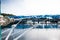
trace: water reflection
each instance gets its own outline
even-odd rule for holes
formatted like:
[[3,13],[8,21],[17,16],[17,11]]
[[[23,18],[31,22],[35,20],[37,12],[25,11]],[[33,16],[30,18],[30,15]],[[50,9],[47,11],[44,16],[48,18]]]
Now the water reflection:
[[[51,28],[60,28],[60,25],[56,24],[46,24],[48,25],[44,24],[34,24],[39,26],[35,27],[41,29],[46,28],[44,29]],[[16,28],[21,29],[29,28],[33,26],[26,24],[18,24]]]
[[28,32],[18,40],[59,40],[60,34],[60,30],[56,29],[58,30],[52,29],[47,29],[49,30],[43,29],[32,29],[32,30]]

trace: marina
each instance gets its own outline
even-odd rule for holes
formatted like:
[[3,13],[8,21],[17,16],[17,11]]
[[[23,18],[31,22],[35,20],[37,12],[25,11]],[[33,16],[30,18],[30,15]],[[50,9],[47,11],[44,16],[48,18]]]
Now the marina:
[[[50,17],[49,18],[36,18],[34,17],[34,18],[18,18],[18,19],[16,18],[16,19],[14,19],[14,23],[13,22],[6,26],[6,27],[2,28],[2,33],[1,34],[2,34],[2,40],[45,40],[46,39],[47,40],[52,37],[50,35],[52,35],[51,33],[54,33],[53,36],[55,38],[55,37],[59,37],[60,34],[59,33],[60,33],[60,19],[58,18],[57,19],[51,18]],[[59,39],[59,38],[56,38],[56,39]],[[48,37],[48,35],[50,36]],[[44,37],[45,39],[43,39]],[[58,35],[58,36],[55,35]],[[52,32],[50,33],[50,32]],[[36,33],[34,34],[34,33]],[[45,34],[47,34],[45,35]],[[32,36],[32,35],[34,35]],[[39,38],[39,37],[41,37]],[[10,25],[10,26],[9,26]],[[1,26],[2,27],[2,26]],[[42,34],[41,34],[42,33]],[[30,35],[31,35],[31,36]],[[39,36],[38,36],[39,35]],[[41,38],[42,37],[42,38]],[[45,38],[46,37],[46,38]]]

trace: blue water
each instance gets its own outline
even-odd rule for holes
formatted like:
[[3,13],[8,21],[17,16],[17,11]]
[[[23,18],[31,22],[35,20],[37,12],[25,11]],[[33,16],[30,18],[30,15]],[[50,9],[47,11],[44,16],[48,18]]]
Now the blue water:
[[[31,25],[25,24],[19,24],[15,27],[18,29],[23,29],[33,27]],[[44,25],[44,28],[47,28],[45,29],[50,28],[58,28],[58,25]],[[43,29],[43,25],[39,25],[35,28],[38,28]],[[12,26],[13,25],[8,25],[4,28],[11,28]]]
[[16,28],[22,29],[26,28],[30,28],[32,26],[23,24],[18,24]]
[[[23,29],[32,27],[32,26],[25,24],[18,24],[16,28],[21,29]],[[58,28],[58,25],[44,25],[44,28]],[[42,29],[43,27],[43,25],[40,25],[35,28],[39,28]]]

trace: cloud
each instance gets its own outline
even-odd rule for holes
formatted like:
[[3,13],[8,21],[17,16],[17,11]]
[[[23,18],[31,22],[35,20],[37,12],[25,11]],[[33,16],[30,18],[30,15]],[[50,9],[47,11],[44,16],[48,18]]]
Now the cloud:
[[60,0],[22,0],[24,1],[20,0],[16,0],[18,1],[14,0],[10,2],[5,4],[2,4],[1,8],[1,12],[7,13],[11,13],[17,15],[46,15],[46,14],[50,15],[54,15],[55,13],[55,15],[60,13]]

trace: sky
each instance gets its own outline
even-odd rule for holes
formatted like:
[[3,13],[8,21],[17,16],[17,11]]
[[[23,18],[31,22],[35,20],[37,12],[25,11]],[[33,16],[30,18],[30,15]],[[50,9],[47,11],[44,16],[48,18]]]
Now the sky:
[[1,13],[7,13],[17,15],[26,15],[24,16],[29,15],[60,15],[60,0],[1,0]]

